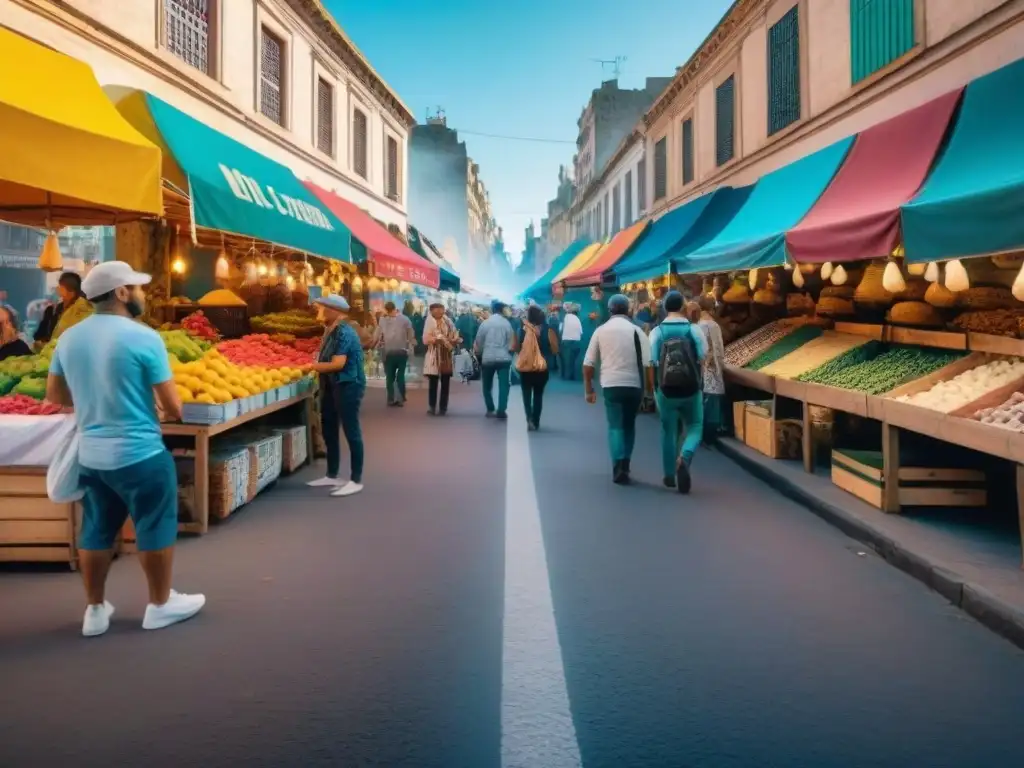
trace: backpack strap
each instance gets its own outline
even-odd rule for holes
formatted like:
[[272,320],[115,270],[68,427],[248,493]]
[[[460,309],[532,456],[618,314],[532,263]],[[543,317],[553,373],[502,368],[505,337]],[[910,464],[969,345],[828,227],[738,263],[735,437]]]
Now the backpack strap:
[[646,385],[644,373],[644,368],[642,360],[642,349],[638,330],[634,330],[634,344],[641,390],[646,391]]

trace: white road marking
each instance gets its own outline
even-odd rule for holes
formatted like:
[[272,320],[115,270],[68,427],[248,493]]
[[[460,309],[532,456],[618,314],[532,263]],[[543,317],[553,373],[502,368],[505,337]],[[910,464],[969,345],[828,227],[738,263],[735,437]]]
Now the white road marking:
[[507,423],[505,517],[505,568],[502,689],[502,768],[578,768],[582,765],[579,747],[570,709],[563,662],[555,621],[550,583],[525,420],[521,411],[513,406]]

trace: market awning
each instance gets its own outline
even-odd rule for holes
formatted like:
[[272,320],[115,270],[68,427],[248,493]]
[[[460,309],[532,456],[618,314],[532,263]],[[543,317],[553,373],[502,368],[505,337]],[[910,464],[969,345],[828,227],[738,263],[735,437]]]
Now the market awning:
[[1024,98],[1024,58],[967,84],[957,119],[944,150],[918,195],[900,210],[906,261],[923,262],[977,255],[989,255],[1024,248]]
[[158,216],[162,213],[160,149],[127,123],[108,100],[90,66],[0,26],[0,125],[0,219],[36,227],[75,225],[106,225],[144,216]]
[[712,240],[682,258],[672,259],[677,271],[683,274],[697,274],[776,266],[785,263],[785,233],[799,222],[819,198],[839,169],[853,142],[853,137],[848,137],[766,175],[757,181],[743,206]]
[[[440,281],[440,273],[437,266],[425,260],[408,247],[403,244],[386,229],[377,224],[371,217],[352,203],[310,181],[304,181],[305,186],[336,216],[349,228],[354,239],[365,248],[365,260],[373,264],[374,276],[387,279],[393,278],[436,289]],[[357,249],[353,247],[353,254],[357,253]]]
[[652,222],[648,219],[644,219],[617,233],[608,244],[593,261],[585,267],[565,277],[565,283],[567,287],[582,287],[600,284],[602,274],[616,264],[648,233]]
[[412,225],[408,225],[408,236],[410,248],[423,257],[438,267],[440,276],[439,290],[446,291],[461,292],[461,280],[459,275],[441,254],[433,242]]
[[786,244],[789,254],[795,261],[812,263],[841,262],[888,256],[900,242],[900,207],[908,202],[920,189],[941,146],[963,90],[958,89],[861,132],[856,138],[847,158],[829,186],[800,223],[786,233]]
[[608,242],[601,242],[593,243],[585,248],[577,254],[575,258],[564,267],[564,269],[553,277],[551,281],[552,285],[560,283],[569,275],[581,270],[585,269],[596,260],[602,251],[608,246]]
[[[135,128],[164,151],[163,177],[187,195],[195,241],[216,247],[217,233],[226,233],[269,243],[285,251],[295,251],[346,262],[350,261],[350,229],[324,206],[287,167],[250,149],[236,140],[209,127],[147,92],[114,87],[107,90],[118,110]],[[214,237],[200,237],[199,229],[215,231]]]
[[552,279],[563,271],[581,251],[588,247],[589,242],[581,239],[573,242],[554,260],[548,270],[536,280],[525,290],[520,295],[525,298],[549,298],[551,294],[551,285]]

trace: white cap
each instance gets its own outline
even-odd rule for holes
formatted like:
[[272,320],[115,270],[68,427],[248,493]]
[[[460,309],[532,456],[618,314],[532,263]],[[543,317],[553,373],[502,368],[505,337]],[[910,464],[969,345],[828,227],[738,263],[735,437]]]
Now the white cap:
[[82,282],[82,290],[87,299],[91,300],[103,295],[119,287],[130,287],[146,285],[150,283],[152,279],[150,275],[134,271],[128,263],[121,261],[112,261],[98,264],[89,271]]

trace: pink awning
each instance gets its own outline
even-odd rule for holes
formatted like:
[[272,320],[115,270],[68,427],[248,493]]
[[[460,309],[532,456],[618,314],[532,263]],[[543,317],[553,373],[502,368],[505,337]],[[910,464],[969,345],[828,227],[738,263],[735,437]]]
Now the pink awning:
[[861,132],[842,166],[827,189],[798,225],[786,233],[787,250],[794,260],[805,263],[842,262],[890,255],[899,243],[899,210],[914,196],[925,180],[941,144],[962,93],[959,89]]

